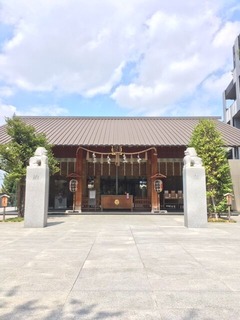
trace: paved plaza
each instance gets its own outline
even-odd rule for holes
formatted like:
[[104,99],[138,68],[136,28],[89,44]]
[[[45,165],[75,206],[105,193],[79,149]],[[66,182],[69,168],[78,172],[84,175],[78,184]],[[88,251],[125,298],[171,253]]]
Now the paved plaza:
[[211,223],[204,229],[188,229],[183,226],[183,215],[135,215],[88,214],[84,215],[60,216],[49,216],[47,228],[34,229],[24,228],[22,223],[0,223],[0,243],[1,247],[0,258],[0,320],[15,320],[90,319],[143,320],[193,320],[197,319],[210,320],[235,320],[240,319],[240,217],[233,217],[239,222],[235,224]]

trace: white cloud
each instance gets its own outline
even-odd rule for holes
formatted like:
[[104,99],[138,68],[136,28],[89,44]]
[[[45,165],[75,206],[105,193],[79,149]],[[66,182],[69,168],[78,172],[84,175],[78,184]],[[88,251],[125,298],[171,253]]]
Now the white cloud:
[[13,115],[16,111],[16,107],[12,106],[13,105],[1,104],[1,100],[0,102],[0,125],[6,124],[5,123],[5,118],[8,117],[12,117]]
[[68,110],[65,108],[60,107],[56,105],[40,106],[30,107],[25,110],[21,110],[12,105],[2,104],[0,102],[0,125],[6,124],[5,123],[5,118],[8,117],[12,117],[14,113],[18,116],[43,116],[41,115],[48,116],[61,116],[68,115]]
[[121,63],[114,71],[113,69],[113,73],[111,77],[108,82],[102,85],[88,90],[85,94],[88,97],[92,97],[98,94],[106,94],[110,92],[114,83],[116,83],[120,81],[122,76],[124,65],[125,67],[125,63]]
[[[0,80],[29,91],[57,91],[61,93],[77,93],[89,98],[99,94],[109,94],[122,107],[133,113],[144,114],[161,114],[174,112],[177,104],[198,88],[202,88],[202,94],[209,94],[211,80],[218,88],[218,92],[224,89],[225,81],[210,77],[222,72],[226,74],[232,67],[231,48],[240,28],[240,21],[229,21],[230,17],[221,17],[222,12],[234,13],[239,9],[237,0],[188,1],[170,0],[131,0],[127,1],[103,0],[51,0],[34,1],[30,0],[9,0],[1,3],[0,21],[10,24],[14,27],[14,36],[5,42],[0,57]],[[129,83],[121,83],[125,67],[130,61],[135,64],[134,77]],[[27,112],[38,114],[41,107]],[[66,111],[61,110],[59,114]]]
[[9,97],[13,95],[14,93],[13,89],[10,87],[6,86],[2,86],[1,88],[0,86],[0,97]]
[[[187,95],[192,95],[196,89],[204,90],[198,94],[199,104],[196,100],[191,104],[184,107],[182,111],[187,109],[193,114],[197,114],[202,115],[211,113],[211,109],[219,114],[222,113],[222,106],[218,104],[218,110],[208,98],[210,94],[221,99],[222,93],[226,86],[230,80],[229,74],[232,67],[231,47],[240,29],[240,22],[228,22],[222,25],[217,17],[212,21],[207,19],[208,16],[200,18],[201,13],[189,19],[176,18],[176,15],[165,17],[161,14],[154,16],[149,24],[149,40],[154,36],[154,41],[149,41],[149,47],[139,68],[139,76],[134,83],[123,86],[119,86],[112,95],[112,98],[118,102],[121,106],[138,109],[139,113],[149,114],[149,107],[152,114],[173,114],[176,107],[176,103],[185,99]],[[209,102],[208,107],[203,108],[203,102]],[[200,84],[208,78],[204,88]],[[166,32],[163,36],[161,33],[161,28]],[[210,75],[217,73],[219,77]],[[159,29],[157,26],[157,19],[159,22]],[[224,38],[229,40],[224,42]],[[220,72],[224,72],[223,76]]]
[[52,90],[56,89],[67,92],[75,92],[83,94],[96,93],[104,91],[108,91],[119,81],[119,77],[113,75],[124,65],[130,53],[136,26],[129,31],[129,22],[127,26],[127,34],[123,22],[130,18],[133,12],[125,12],[123,7],[118,13],[119,5],[107,0],[104,4],[96,0],[91,2],[70,0],[66,1],[52,1],[32,2],[30,7],[26,1],[15,2],[10,0],[1,7],[10,21],[15,23],[15,37],[6,43],[0,59],[0,65],[2,76],[7,78],[9,82],[14,83],[20,87],[29,90]]
[[[134,109],[141,114],[145,114],[151,112],[152,115],[157,114],[161,115],[166,111],[164,107],[171,99],[171,92],[174,88],[168,86],[163,83],[159,83],[158,85],[154,86],[147,86],[132,84],[125,86],[119,86],[112,95],[112,98],[116,100],[122,106],[129,109]],[[162,106],[160,111],[159,106]]]
[[36,106],[27,108],[27,110],[22,110],[17,112],[17,115],[20,116],[43,116],[41,115],[48,116],[63,116],[68,114],[68,110],[65,108],[60,107],[55,105],[50,105],[48,106]]
[[223,26],[218,32],[214,38],[213,42],[213,46],[217,48],[218,50],[222,48],[231,48],[235,39],[236,35],[238,35],[240,31],[240,21],[238,22],[232,22],[228,21],[230,22],[226,22]]
[[226,88],[232,79],[231,71],[226,73],[224,73],[220,76],[214,75],[214,74],[212,75],[203,82],[202,87],[207,94],[208,92],[208,95],[215,96],[216,94],[220,96],[223,92],[223,88]]

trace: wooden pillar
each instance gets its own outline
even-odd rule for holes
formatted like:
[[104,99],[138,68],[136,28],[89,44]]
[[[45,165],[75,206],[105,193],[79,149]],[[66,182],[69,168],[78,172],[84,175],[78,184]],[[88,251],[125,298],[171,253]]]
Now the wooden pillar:
[[[155,179],[153,177],[151,180],[151,210],[152,214],[154,211],[160,210],[160,207],[158,195],[154,188],[154,183]],[[151,176],[154,176],[157,172],[158,174],[157,156],[155,150],[152,150],[151,153]]]
[[76,154],[76,172],[78,176],[77,181],[78,179],[78,189],[76,193],[75,202],[75,210],[81,212],[82,205],[82,201],[83,185],[82,187],[83,180],[82,176],[83,170],[83,150],[80,148],[79,148]]

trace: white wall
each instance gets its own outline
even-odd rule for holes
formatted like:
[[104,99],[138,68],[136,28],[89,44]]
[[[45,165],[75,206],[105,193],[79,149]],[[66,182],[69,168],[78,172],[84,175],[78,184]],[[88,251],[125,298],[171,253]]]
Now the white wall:
[[232,159],[234,160],[229,160],[230,170],[232,179],[234,195],[234,199],[232,209],[240,212],[240,160],[238,159]]

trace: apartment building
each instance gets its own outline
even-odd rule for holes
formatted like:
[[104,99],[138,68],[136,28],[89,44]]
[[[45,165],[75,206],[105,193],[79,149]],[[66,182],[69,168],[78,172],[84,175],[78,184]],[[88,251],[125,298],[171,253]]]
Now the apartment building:
[[238,128],[240,128],[240,36],[239,34],[234,43],[233,50],[233,62],[232,79],[231,81],[225,90],[223,94],[223,105],[224,109],[223,112],[224,120],[226,123]]

